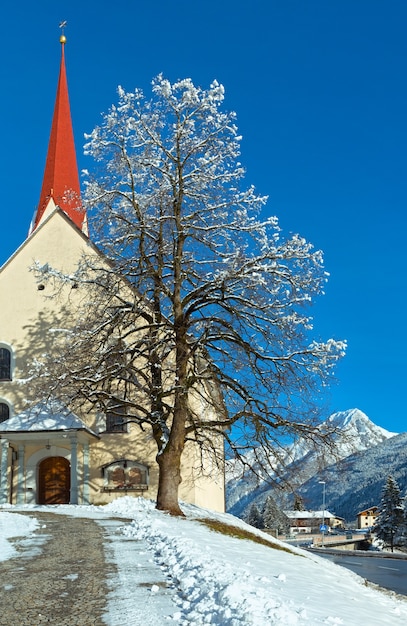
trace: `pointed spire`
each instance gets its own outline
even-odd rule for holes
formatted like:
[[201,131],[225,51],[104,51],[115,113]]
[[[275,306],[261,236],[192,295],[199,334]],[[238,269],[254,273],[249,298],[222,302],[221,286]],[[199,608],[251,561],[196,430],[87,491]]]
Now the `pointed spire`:
[[39,204],[33,222],[32,231],[38,226],[51,200],[64,211],[79,228],[86,232],[86,215],[81,202],[79,177],[76,156],[70,110],[65,64],[64,51],[66,38],[63,33],[60,38],[61,48],[61,60],[59,77],[53,119]]

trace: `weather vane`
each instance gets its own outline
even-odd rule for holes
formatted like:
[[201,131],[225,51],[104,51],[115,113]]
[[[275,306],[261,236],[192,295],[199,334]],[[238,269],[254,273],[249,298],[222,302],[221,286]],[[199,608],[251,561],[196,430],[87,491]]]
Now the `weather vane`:
[[66,43],[66,38],[64,32],[64,30],[67,24],[67,22],[68,21],[64,20],[60,22],[59,27],[61,30],[60,43]]

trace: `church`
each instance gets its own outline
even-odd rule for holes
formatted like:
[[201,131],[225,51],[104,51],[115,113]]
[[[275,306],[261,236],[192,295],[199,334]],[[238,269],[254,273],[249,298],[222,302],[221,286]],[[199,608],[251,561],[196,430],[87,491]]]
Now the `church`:
[[[56,328],[67,328],[74,318],[80,290],[75,285],[65,288],[63,299],[50,297],[49,286],[38,281],[32,270],[33,263],[47,264],[65,273],[73,272],[83,255],[102,256],[89,236],[86,212],[82,206],[65,66],[65,36],[61,35],[60,70],[53,118],[39,202],[27,238],[0,269],[0,285],[2,296],[0,311],[0,504],[106,504],[119,495],[144,496],[155,500],[158,484],[158,467],[155,460],[156,448],[153,440],[135,424],[120,424],[116,415],[76,414],[56,400],[43,403],[30,396],[29,364],[54,349],[53,334]],[[224,511],[224,471],[207,460],[208,466],[203,468],[199,454],[190,446],[184,453],[179,499],[215,510]]]

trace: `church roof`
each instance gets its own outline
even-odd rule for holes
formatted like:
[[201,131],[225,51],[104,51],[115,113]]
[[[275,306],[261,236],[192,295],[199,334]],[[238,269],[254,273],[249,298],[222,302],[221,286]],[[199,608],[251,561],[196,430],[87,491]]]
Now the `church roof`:
[[32,226],[32,232],[37,227],[43,216],[51,199],[56,205],[60,207],[81,230],[86,230],[86,216],[80,199],[80,187],[69,100],[64,51],[66,39],[63,35],[60,39],[61,45],[61,62],[52,124],[41,192],[39,202]]

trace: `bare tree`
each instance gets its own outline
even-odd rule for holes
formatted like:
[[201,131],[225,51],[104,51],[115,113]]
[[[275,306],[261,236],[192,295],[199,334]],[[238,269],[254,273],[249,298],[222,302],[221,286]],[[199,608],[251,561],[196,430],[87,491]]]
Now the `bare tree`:
[[[319,430],[313,398],[330,379],[335,363],[344,353],[345,344],[331,339],[322,343],[311,339],[312,321],[309,308],[313,298],[322,293],[327,278],[321,253],[297,234],[283,239],[276,217],[259,218],[266,199],[243,185],[244,170],[239,161],[240,141],[233,113],[223,111],[224,89],[216,81],[206,90],[195,87],[189,78],[172,84],[160,75],[153,82],[153,97],[148,101],[139,89],[129,94],[119,87],[119,100],[87,138],[86,153],[95,159],[94,172],[87,176],[86,195],[92,238],[110,263],[95,264],[93,257],[82,261],[76,274],[64,279],[89,286],[76,330],[70,334],[67,351],[60,347],[59,367],[53,361],[44,379],[57,395],[72,401],[79,398],[98,408],[121,411],[124,403],[127,418],[150,430],[156,443],[159,472],[157,507],[179,515],[178,493],[181,457],[188,439],[205,449],[219,436],[226,440],[230,453],[240,457],[249,449],[277,449],[284,438],[306,437],[317,440],[328,439],[329,432]],[[201,409],[211,407],[210,418]]]

